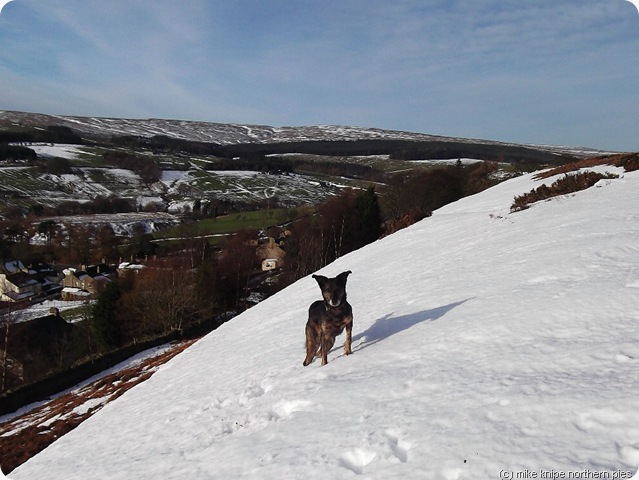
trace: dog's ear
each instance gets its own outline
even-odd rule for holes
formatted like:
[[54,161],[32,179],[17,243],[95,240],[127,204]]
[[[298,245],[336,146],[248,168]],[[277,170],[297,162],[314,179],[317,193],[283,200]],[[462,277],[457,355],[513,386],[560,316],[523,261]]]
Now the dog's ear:
[[316,280],[319,285],[322,290],[328,281],[328,278],[324,276],[320,275],[312,275],[312,278],[316,279]]
[[350,270],[348,271],[343,272],[336,277],[340,283],[341,282],[344,286],[346,283],[348,275],[352,273]]

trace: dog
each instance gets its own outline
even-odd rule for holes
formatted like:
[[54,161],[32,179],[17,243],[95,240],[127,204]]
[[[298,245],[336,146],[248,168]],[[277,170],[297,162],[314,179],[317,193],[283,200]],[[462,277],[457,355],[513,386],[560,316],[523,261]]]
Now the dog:
[[347,276],[353,272],[349,271],[344,272],[333,278],[317,275],[312,276],[317,282],[322,292],[323,300],[318,300],[311,304],[305,330],[306,340],[306,356],[302,366],[307,366],[313,361],[315,356],[321,356],[322,360],[321,365],[327,365],[327,356],[334,344],[337,336],[346,331],[344,350],[345,355],[351,354],[351,341],[353,320],[352,307],[347,301],[346,288]]

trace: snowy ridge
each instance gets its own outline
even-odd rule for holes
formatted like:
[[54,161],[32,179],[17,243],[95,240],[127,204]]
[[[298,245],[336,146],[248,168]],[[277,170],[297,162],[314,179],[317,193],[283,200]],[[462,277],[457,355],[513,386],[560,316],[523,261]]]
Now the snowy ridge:
[[308,276],[227,323],[166,364],[151,379],[133,389],[10,474],[11,480],[136,479],[346,479],[350,478],[391,479],[631,478],[639,465],[639,227],[639,172],[632,172],[576,194],[541,202],[522,212],[509,214],[513,197],[541,184],[530,175],[519,177],[438,210],[430,218],[342,258],[321,271],[329,277],[351,269],[347,290],[354,312],[353,355],[343,356],[341,335],[324,368],[317,362],[302,368],[304,327],[308,305],[320,297],[316,282]]
[[[265,125],[246,125],[164,119],[132,119],[70,116],[59,116],[0,110],[0,123],[22,125],[55,125],[66,126],[87,135],[100,137],[126,135],[149,137],[159,135],[163,135],[185,140],[215,143],[223,145],[239,144],[314,141],[394,140],[457,142],[497,145],[518,145],[512,143],[455,137],[441,136],[420,133],[360,127],[331,125],[273,127]],[[616,153],[581,147],[539,145],[519,145],[554,153],[558,155],[571,155],[577,157],[587,157],[598,156],[608,153]]]

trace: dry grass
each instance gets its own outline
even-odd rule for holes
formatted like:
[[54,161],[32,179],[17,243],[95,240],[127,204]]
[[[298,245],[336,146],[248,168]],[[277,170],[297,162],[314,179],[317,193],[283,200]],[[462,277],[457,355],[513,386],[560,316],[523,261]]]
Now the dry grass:
[[626,172],[639,170],[639,153],[631,153],[629,154],[624,154],[586,159],[575,162],[565,164],[555,168],[548,170],[536,175],[535,179],[542,179],[549,178],[558,174],[575,172],[583,168],[591,168],[596,166],[607,165],[622,167]]
[[195,340],[180,343],[161,353],[145,360],[136,366],[110,374],[67,394],[41,405],[25,414],[4,423],[0,425],[0,455],[2,471],[7,474],[47,447],[56,440],[72,430],[107,404],[150,377],[162,365],[196,341]]
[[564,165],[542,172],[535,176],[537,180],[549,178],[561,174],[566,175],[549,186],[543,185],[525,194],[516,197],[511,207],[511,213],[527,209],[532,203],[558,196],[568,194],[591,187],[602,179],[618,178],[617,175],[607,173],[603,174],[590,171],[579,172],[579,170],[606,165],[624,168],[625,172],[639,170],[639,153],[631,153],[585,159]]
[[594,185],[601,179],[607,179],[618,178],[618,176],[613,174],[605,174],[590,171],[568,174],[548,186],[544,184],[533,190],[520,196],[516,196],[511,207],[511,212],[515,212],[527,209],[533,203],[554,197],[567,194],[586,189]]

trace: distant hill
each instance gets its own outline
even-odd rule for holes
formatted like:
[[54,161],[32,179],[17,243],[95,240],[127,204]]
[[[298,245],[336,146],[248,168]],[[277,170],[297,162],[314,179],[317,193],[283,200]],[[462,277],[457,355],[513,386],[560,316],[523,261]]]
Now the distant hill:
[[318,203],[346,187],[365,188],[371,183],[384,183],[390,174],[460,160],[464,162],[495,161],[522,172],[612,153],[581,147],[527,145],[370,128],[325,125],[317,126],[281,127],[157,119],[131,119],[59,116],[0,110],[0,198],[5,199],[0,215],[9,207],[25,212],[54,208],[59,216],[80,213],[107,213],[91,203],[99,197],[117,199],[119,204],[112,212],[151,211],[182,213],[191,211],[198,201],[215,206],[216,210],[253,208],[288,207]]
[[[385,141],[390,143],[377,143],[378,153],[387,153],[400,149],[409,149],[427,151],[430,144],[434,151],[444,154],[447,146],[449,151],[457,149],[465,153],[448,157],[472,155],[475,150],[482,154],[506,152],[506,157],[513,152],[527,150],[559,156],[567,156],[579,158],[599,156],[608,152],[582,147],[539,145],[524,145],[486,140],[431,135],[427,134],[370,128],[332,125],[275,127],[263,125],[247,125],[161,119],[134,119],[62,116],[10,111],[0,111],[0,127],[28,127],[67,126],[84,138],[103,139],[121,136],[136,136],[145,137],[164,136],[189,141],[212,143],[225,146],[240,145],[298,144],[315,141],[316,148],[322,142],[350,142]],[[281,151],[286,148],[280,146],[271,148]],[[307,148],[313,153],[318,153],[311,148]]]

